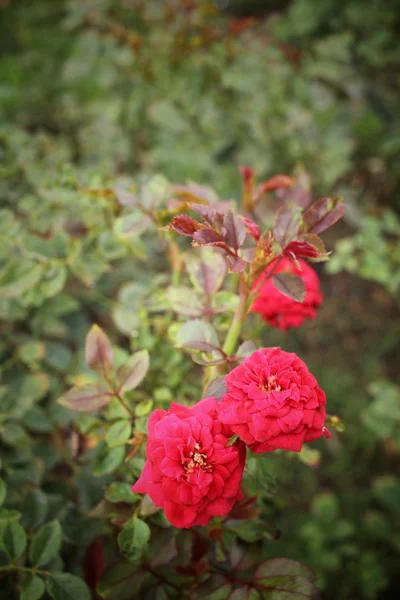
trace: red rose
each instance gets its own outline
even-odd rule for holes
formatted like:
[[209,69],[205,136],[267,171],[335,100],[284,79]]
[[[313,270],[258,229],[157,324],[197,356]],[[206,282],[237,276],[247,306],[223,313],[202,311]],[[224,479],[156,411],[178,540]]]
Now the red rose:
[[294,354],[283,351],[279,348],[265,348],[255,352],[225,377],[228,392],[223,395],[218,406],[219,419],[228,426],[256,453],[267,452],[279,449],[300,451],[303,443],[317,439],[324,435],[330,435],[324,426],[326,414],[324,405],[326,401],[325,393],[321,390],[315,378],[309,371],[305,363]]
[[[323,296],[320,292],[319,278],[313,268],[308,265],[303,259],[297,259],[302,269],[298,269],[289,259],[282,259],[278,267],[274,273],[278,273],[284,271],[294,273],[300,277],[304,282],[306,290],[306,295],[303,302],[298,302],[293,300],[280,292],[273,283],[271,278],[267,279],[260,289],[258,295],[250,311],[259,313],[271,326],[276,327],[282,330],[286,330],[291,327],[299,327],[306,318],[313,319],[316,315],[316,310],[322,302]],[[274,261],[268,267],[264,274],[255,282],[255,286],[274,266]]]
[[173,403],[169,411],[156,410],[151,414],[148,424],[148,439],[146,449],[147,462],[139,479],[131,490],[140,493],[147,493],[156,505],[164,509],[167,518],[175,527],[188,528],[197,525],[205,526],[213,516],[222,516],[227,514],[242,496],[240,489],[245,460],[245,445],[239,441],[230,446],[226,446],[232,431],[219,421],[217,413],[217,402],[215,398],[208,398],[201,401],[191,408]]

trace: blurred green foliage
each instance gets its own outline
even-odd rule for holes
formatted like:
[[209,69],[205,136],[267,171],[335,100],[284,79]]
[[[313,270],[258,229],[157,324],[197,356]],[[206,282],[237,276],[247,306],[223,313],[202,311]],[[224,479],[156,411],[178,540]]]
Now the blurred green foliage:
[[[140,191],[149,202],[162,203],[168,192],[168,181],[181,182],[190,179],[214,186],[222,196],[238,198],[238,165],[252,164],[260,175],[289,172],[301,162],[312,175],[315,189],[343,193],[349,203],[347,227],[326,270],[336,276],[326,281],[326,304],[316,322],[286,336],[277,332],[259,333],[264,345],[279,344],[305,358],[327,393],[329,411],[343,418],[347,430],[316,455],[301,455],[302,462],[279,453],[250,478],[256,492],[262,487],[263,516],[274,524],[261,543],[253,528],[239,527],[238,538],[255,544],[263,559],[280,556],[296,558],[316,569],[323,597],[338,600],[391,598],[398,589],[400,479],[394,473],[399,464],[399,385],[396,352],[400,325],[395,303],[399,286],[398,156],[400,136],[397,114],[399,2],[351,0],[347,2],[298,0],[286,3],[264,2],[263,15],[253,22],[236,21],[240,2],[203,2],[117,0],[37,0],[32,4],[11,0],[0,3],[0,320],[0,440],[2,479],[0,483],[0,566],[28,552],[32,565],[43,565],[54,574],[47,581],[47,597],[86,599],[88,591],[80,579],[86,548],[110,530],[104,520],[91,518],[105,492],[109,514],[113,503],[138,504],[127,485],[139,474],[143,461],[138,456],[124,466],[125,447],[116,445],[110,428],[104,442],[98,443],[99,424],[86,414],[76,418],[56,401],[69,386],[89,376],[83,357],[84,337],[93,322],[100,322],[118,346],[116,358],[118,365],[133,351],[158,348],[147,378],[135,397],[139,420],[157,406],[198,398],[202,382],[187,357],[169,343],[168,324],[156,313],[164,301],[155,291],[166,284],[167,259],[164,245],[130,207],[122,208],[106,190],[122,187]],[[40,598],[44,590],[42,577],[26,574],[18,580],[22,599]],[[131,555],[132,527],[144,544],[148,533],[139,518],[128,521],[121,545]],[[0,575],[3,599],[16,599],[15,578]],[[119,406],[109,405],[108,419],[120,426],[125,416]],[[116,581],[137,577],[128,563],[120,565]],[[118,596],[108,576],[102,596],[117,600]],[[155,527],[166,527],[159,513],[150,517]],[[109,563],[117,557],[116,545],[106,549]]]

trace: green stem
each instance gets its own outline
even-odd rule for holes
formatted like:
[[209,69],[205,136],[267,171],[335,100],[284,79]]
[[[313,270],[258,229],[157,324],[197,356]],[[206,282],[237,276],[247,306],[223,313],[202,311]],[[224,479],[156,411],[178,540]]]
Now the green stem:
[[241,273],[239,302],[237,307],[223,346],[223,351],[229,356],[234,354],[241,331],[247,312],[247,305],[248,295],[249,295],[243,274]]
[[6,565],[8,566],[4,566],[0,567],[0,572],[12,571],[27,572],[28,572],[34,575],[39,575],[45,577],[50,575],[50,572],[33,568],[24,567],[17,565]]

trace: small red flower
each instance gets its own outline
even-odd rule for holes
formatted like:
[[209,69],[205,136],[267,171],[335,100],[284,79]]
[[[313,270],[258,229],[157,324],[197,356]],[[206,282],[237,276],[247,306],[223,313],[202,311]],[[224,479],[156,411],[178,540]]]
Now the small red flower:
[[245,460],[245,445],[238,440],[232,446],[226,446],[232,431],[220,422],[217,413],[217,400],[212,397],[202,400],[191,408],[173,403],[168,411],[158,409],[151,414],[148,424],[148,439],[146,449],[147,462],[139,479],[131,490],[140,493],[147,493],[156,505],[164,509],[167,518],[175,527],[188,528],[197,525],[206,526],[213,516],[223,516],[230,512],[236,501],[242,498],[240,488]]
[[265,348],[255,352],[225,377],[227,392],[222,397],[218,407],[219,419],[225,424],[256,453],[268,452],[278,449],[300,451],[304,442],[308,442],[319,438],[324,435],[331,436],[324,426],[326,414],[325,409],[326,396],[304,362],[298,358],[296,354],[286,352],[278,348]]
[[[298,302],[283,294],[274,285],[271,278],[267,279],[260,289],[257,297],[251,309],[252,312],[258,313],[272,326],[282,330],[286,330],[291,327],[299,327],[305,319],[314,319],[316,315],[316,309],[322,304],[323,296],[320,291],[319,279],[314,269],[307,264],[304,260],[298,259],[301,270],[294,265],[289,259],[283,259],[279,264],[278,268],[274,270],[274,274],[285,271],[293,273],[297,275],[303,280],[306,290],[306,295],[303,302]],[[274,266],[275,262],[272,262],[262,276],[255,282],[254,287],[258,286],[257,285]]]

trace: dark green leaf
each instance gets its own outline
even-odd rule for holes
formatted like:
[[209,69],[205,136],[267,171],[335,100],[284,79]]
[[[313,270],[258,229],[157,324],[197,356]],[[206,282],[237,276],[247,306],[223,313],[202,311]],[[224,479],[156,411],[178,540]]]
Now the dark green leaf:
[[35,566],[40,566],[48,563],[52,559],[54,558],[61,548],[62,538],[62,532],[60,524],[58,521],[52,521],[41,527],[34,535],[30,547],[30,561]]
[[136,517],[135,517],[127,522],[124,526],[118,537],[118,543],[121,549],[127,556],[130,560],[134,560],[139,559],[150,538],[150,534],[151,534],[149,526],[142,520]]
[[106,500],[114,503],[123,502],[132,504],[138,502],[142,497],[136,494],[131,491],[131,484],[120,482],[115,482],[106,488],[105,495]]
[[132,594],[138,594],[144,582],[151,575],[138,570],[137,566],[130,563],[121,563],[113,566],[105,573],[98,586],[98,591],[102,598],[109,600],[132,600]]
[[27,491],[24,497],[22,511],[22,524],[28,529],[35,529],[42,524],[46,517],[48,509],[48,500],[46,495],[41,489],[34,489]]
[[0,480],[0,506],[2,505],[6,497],[7,489],[6,490],[6,485],[3,479],[1,477]]
[[98,477],[111,473],[119,467],[123,461],[125,456],[125,450],[124,446],[116,447],[111,449],[105,444],[103,444],[100,449],[99,453],[93,463],[93,474]]
[[20,600],[39,600],[43,595],[45,591],[45,584],[43,580],[38,576],[26,573],[24,577],[23,581],[21,585]]
[[52,573],[47,580],[46,585],[47,591],[53,600],[91,600],[91,594],[89,589],[84,581],[78,577],[65,573]]
[[27,543],[27,536],[22,526],[16,521],[8,521],[4,530],[3,533],[2,543],[5,548],[13,560],[19,559],[25,550]]

